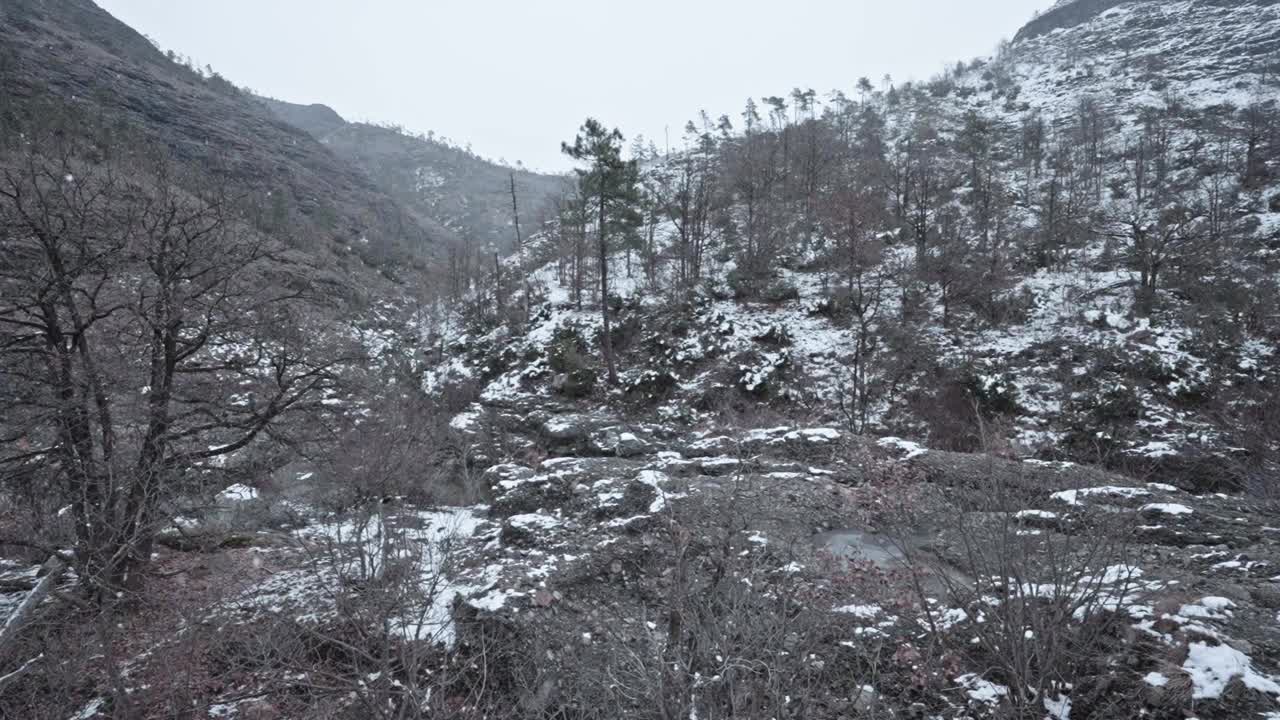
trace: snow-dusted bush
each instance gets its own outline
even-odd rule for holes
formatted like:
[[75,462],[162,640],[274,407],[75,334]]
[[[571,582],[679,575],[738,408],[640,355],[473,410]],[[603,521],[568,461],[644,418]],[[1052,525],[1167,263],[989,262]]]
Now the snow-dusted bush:
[[973,398],[979,411],[988,416],[1012,416],[1018,412],[1018,392],[1013,377],[1004,372],[976,369],[966,373],[963,383]]
[[641,399],[647,402],[658,402],[665,398],[669,393],[679,382],[678,377],[671,372],[652,369],[646,369],[637,374],[626,379],[624,389],[628,397]]
[[772,352],[760,352],[752,350],[735,356],[733,364],[736,369],[736,384],[739,389],[754,396],[763,397],[778,393],[778,383],[791,360],[790,353],[784,350]]
[[779,323],[772,323],[765,330],[753,336],[753,340],[764,345],[774,347],[783,347],[791,345],[793,341],[790,333],[785,326]]
[[599,372],[595,364],[590,361],[588,345],[579,328],[570,323],[557,328],[547,351],[548,362],[555,375],[552,381],[553,389],[562,394],[572,397],[585,397],[592,393],[598,380]]
[[800,298],[799,289],[792,283],[783,279],[776,279],[765,286],[760,292],[760,299],[766,302],[775,303],[780,303]]

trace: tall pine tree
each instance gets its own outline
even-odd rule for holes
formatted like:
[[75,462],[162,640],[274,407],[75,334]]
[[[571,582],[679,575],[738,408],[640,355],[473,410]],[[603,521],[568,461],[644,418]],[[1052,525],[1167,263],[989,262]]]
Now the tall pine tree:
[[634,232],[639,219],[636,207],[639,200],[638,171],[636,162],[622,159],[623,134],[617,129],[608,130],[595,118],[588,118],[582,126],[572,145],[562,142],[562,152],[586,166],[577,170],[581,195],[591,200],[596,209],[602,321],[603,325],[602,350],[610,386],[617,385],[617,374],[612,341],[609,302],[609,237],[624,237]]

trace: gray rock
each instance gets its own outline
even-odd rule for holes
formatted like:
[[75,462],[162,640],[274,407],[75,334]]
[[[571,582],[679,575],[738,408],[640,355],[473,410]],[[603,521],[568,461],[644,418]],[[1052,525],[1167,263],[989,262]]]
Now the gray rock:
[[655,453],[656,449],[653,443],[635,432],[621,426],[611,426],[592,431],[587,438],[585,449],[592,454],[606,456],[615,455],[619,457],[633,457]]

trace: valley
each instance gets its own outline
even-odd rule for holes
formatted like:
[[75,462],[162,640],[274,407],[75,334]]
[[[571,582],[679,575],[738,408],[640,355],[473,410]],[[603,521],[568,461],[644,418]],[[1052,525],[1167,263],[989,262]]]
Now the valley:
[[87,0],[12,0],[0,8],[0,695],[0,716],[40,719],[283,718],[886,718],[1280,719],[1280,5],[1266,0],[1060,0],[987,57],[951,64],[927,81],[851,79],[847,89],[754,97],[735,115],[697,114],[662,150],[592,118],[556,139],[575,171],[557,176],[506,166],[436,138],[259,95],[168,54]]

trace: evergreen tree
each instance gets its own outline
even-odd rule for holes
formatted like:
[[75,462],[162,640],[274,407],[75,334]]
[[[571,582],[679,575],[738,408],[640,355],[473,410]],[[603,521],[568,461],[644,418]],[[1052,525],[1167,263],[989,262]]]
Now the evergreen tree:
[[596,212],[601,299],[602,335],[602,351],[610,385],[617,385],[617,375],[612,343],[609,303],[609,277],[608,268],[609,240],[611,236],[623,241],[633,234],[639,221],[636,206],[639,200],[637,163],[622,158],[623,135],[618,129],[608,130],[596,119],[588,118],[582,126],[572,145],[562,142],[562,152],[587,166],[577,170],[582,196],[592,199]]

